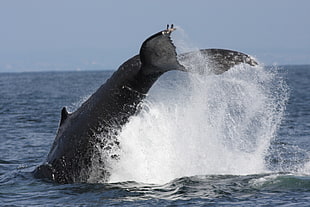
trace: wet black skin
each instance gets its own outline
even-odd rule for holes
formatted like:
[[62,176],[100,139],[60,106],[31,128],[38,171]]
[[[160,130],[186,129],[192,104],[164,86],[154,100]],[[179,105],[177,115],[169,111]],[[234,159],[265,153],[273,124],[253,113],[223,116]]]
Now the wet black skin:
[[[54,142],[45,162],[41,165],[37,167],[33,173],[36,178],[45,178],[60,183],[64,183],[87,182],[91,169],[91,164],[94,153],[97,153],[94,146],[99,144],[102,149],[108,149],[108,145],[104,140],[110,140],[115,138],[124,124],[128,122],[129,118],[139,112],[139,105],[144,98],[151,87],[162,74],[170,70],[176,70],[187,71],[178,61],[178,58],[183,60],[190,57],[193,53],[188,53],[177,56],[174,45],[169,37],[174,28],[169,28],[153,35],[143,42],[139,54],[128,60],[120,66],[118,70],[76,111],[70,114],[63,108],[61,115],[60,125]],[[213,73],[219,74],[240,63],[246,63],[252,65],[257,64],[250,56],[234,51],[215,49],[210,49],[206,50],[201,50],[202,54],[208,57],[214,64]],[[109,172],[103,171],[103,178],[108,180]],[[119,144],[115,140],[114,144]]]

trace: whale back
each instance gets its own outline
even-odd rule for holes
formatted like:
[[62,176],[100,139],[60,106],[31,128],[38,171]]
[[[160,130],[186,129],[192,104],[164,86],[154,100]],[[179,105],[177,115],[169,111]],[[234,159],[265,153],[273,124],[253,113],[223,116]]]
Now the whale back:
[[[150,37],[143,43],[139,54],[128,60],[120,66],[116,72],[86,101],[74,112],[70,114],[63,107],[60,124],[58,131],[51,149],[44,164],[36,168],[33,175],[38,178],[47,178],[56,182],[61,183],[87,182],[92,170],[92,164],[94,157],[100,157],[100,151],[108,150],[112,145],[117,146],[118,142],[115,138],[124,124],[128,122],[129,118],[139,111],[139,105],[156,80],[166,71],[168,65],[173,68],[179,67],[176,57],[175,49],[170,38],[171,30],[165,30]],[[103,180],[106,180],[109,173],[105,170],[101,172]],[[105,160],[99,160],[103,168],[105,168]],[[144,57],[143,62],[139,57]]]

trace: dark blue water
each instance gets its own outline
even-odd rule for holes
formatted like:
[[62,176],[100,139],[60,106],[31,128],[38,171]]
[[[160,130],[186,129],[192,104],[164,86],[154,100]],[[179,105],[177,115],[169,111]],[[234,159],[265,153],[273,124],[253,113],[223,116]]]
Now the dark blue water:
[[[276,75],[281,76],[288,86],[289,99],[286,104],[286,108],[274,135],[264,153],[264,158],[266,170],[247,174],[240,168],[240,175],[235,169],[229,173],[213,173],[195,174],[182,177],[176,177],[160,184],[150,184],[143,182],[131,179],[123,182],[107,183],[89,183],[61,185],[33,178],[31,172],[37,166],[44,161],[53,141],[58,125],[61,107],[66,106],[73,111],[110,76],[113,72],[56,72],[0,74],[0,173],[0,206],[33,206],[37,205],[56,206],[96,206],[100,205],[141,206],[274,206],[309,206],[310,196],[310,92],[310,65],[305,66],[286,66]],[[156,86],[156,90],[151,90],[150,100],[155,99],[159,102],[160,94],[167,89],[173,90],[173,83],[183,77],[176,73],[171,73],[161,79]],[[273,83],[279,87],[287,87],[277,83]],[[210,165],[215,166],[210,157]],[[158,163],[164,167],[168,163]]]

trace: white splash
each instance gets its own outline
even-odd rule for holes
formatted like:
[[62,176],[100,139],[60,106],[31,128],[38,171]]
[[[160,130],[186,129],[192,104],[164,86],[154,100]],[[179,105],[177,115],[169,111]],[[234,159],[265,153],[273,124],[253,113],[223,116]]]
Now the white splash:
[[[286,94],[282,84],[277,77],[277,73],[262,67],[252,67],[241,65],[235,67],[219,76],[203,76],[189,73],[176,79],[170,78],[168,82],[156,84],[154,88],[150,91],[150,95],[144,103],[144,110],[137,116],[133,117],[123,129],[119,137],[120,145],[120,160],[110,163],[112,169],[111,173],[110,182],[131,181],[150,183],[163,183],[179,177],[196,175],[215,174],[234,174],[239,175],[266,172],[265,155],[271,141],[275,136],[279,124],[282,118],[286,99]],[[190,67],[195,71],[195,64],[182,63]]]
[[[300,169],[298,173],[302,175],[310,175],[310,161],[309,161],[305,163],[303,167],[303,168]],[[310,157],[309,155],[308,157]]]

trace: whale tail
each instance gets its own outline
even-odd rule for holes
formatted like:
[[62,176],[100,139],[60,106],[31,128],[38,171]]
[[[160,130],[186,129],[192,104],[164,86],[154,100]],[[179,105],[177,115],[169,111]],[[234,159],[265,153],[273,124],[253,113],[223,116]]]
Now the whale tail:
[[[213,74],[220,74],[228,70],[234,66],[243,63],[253,66],[259,65],[258,64],[255,59],[248,55],[240,52],[224,49],[204,49],[178,55],[177,56],[176,49],[171,39],[170,35],[175,29],[172,24],[170,28],[167,24],[167,29],[157,33],[153,35],[144,41],[141,47],[140,52],[140,60],[142,64],[143,72],[144,74],[149,75],[155,74],[160,75],[168,71],[173,70],[179,70],[189,72],[195,72]],[[208,68],[202,67],[204,71],[193,71],[181,64],[181,63],[186,62],[191,62],[198,54],[203,57],[207,62]]]
[[141,47],[140,52],[140,58],[142,65],[144,74],[161,74],[168,71],[173,70],[180,70],[185,71],[185,68],[178,62],[177,57],[176,49],[171,39],[170,35],[175,29],[172,24],[169,29],[169,24],[166,29],[153,35],[144,41]]

